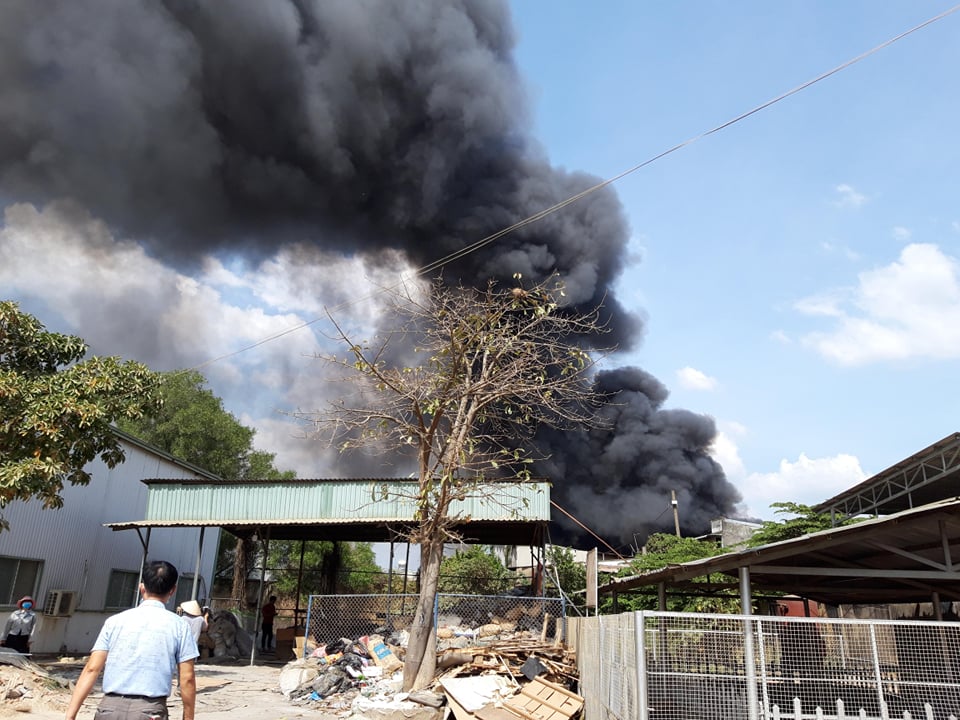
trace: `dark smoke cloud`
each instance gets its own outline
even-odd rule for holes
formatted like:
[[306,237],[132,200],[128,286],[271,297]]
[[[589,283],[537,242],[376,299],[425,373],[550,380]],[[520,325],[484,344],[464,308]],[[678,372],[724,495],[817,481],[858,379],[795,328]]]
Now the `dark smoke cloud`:
[[[514,38],[507,5],[499,0],[394,2],[382,0],[165,0],[47,0],[40,10],[33,0],[7,0],[0,9],[0,198],[38,202],[65,197],[74,199],[118,233],[141,240],[155,256],[187,268],[209,252],[260,259],[295,241],[389,263],[389,252],[401,251],[414,265],[423,266],[593,185],[597,178],[553,168],[529,133],[523,89],[512,56]],[[444,267],[447,279],[480,284],[521,272],[531,283],[558,272],[573,306],[590,307],[603,301],[612,332],[599,341],[628,349],[640,338],[641,321],[623,309],[611,288],[626,262],[628,229],[621,203],[609,188]],[[556,458],[558,489],[573,478],[579,487],[654,488],[682,479],[701,515],[730,510],[734,493],[706,454],[713,423],[689,413],[663,411],[656,381],[635,382],[634,373],[625,371],[604,376],[602,383],[623,383],[615,397],[633,412],[610,406],[617,419],[615,438],[583,440],[583,457],[575,463]],[[631,443],[641,448],[629,459]],[[587,462],[593,449],[604,453]]]
[[[543,428],[536,437],[537,450],[551,454],[535,465],[535,472],[549,478],[564,478],[553,486],[552,498],[611,544],[632,544],[635,533],[642,540],[649,533],[674,529],[670,492],[676,491],[681,529],[684,535],[699,535],[708,532],[711,520],[728,514],[741,497],[734,487],[726,481],[722,468],[707,452],[717,433],[713,419],[684,410],[663,409],[669,392],[655,377],[637,368],[627,367],[598,373],[594,387],[607,401],[598,414],[598,427],[590,431],[561,433]],[[560,539],[589,540],[584,531],[567,518],[559,515],[556,523]]]

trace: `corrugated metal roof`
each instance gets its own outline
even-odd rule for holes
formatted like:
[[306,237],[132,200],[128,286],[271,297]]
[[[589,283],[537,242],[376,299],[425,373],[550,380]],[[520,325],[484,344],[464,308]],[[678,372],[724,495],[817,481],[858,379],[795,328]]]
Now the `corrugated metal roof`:
[[[144,520],[152,523],[201,522],[211,525],[236,524],[292,524],[360,522],[411,521],[415,515],[417,482],[404,479],[366,479],[362,480],[304,480],[244,483],[144,480],[149,489],[147,507]],[[549,484],[545,482],[497,483],[479,485],[464,501],[455,501],[451,507],[451,515],[475,521],[550,521]]]
[[671,566],[634,576],[614,579],[599,588],[599,592],[621,592],[662,583],[676,591],[694,591],[699,587],[689,584],[691,580],[717,574],[736,575],[741,567],[749,568],[751,586],[760,590],[787,592],[830,604],[865,604],[929,601],[935,592],[944,600],[960,600],[960,574],[953,558],[960,557],[960,499],[955,498],[888,516],[821,531],[800,537]]
[[[417,482],[409,479],[302,479],[279,481],[249,481],[237,483],[191,479],[147,479],[148,495],[145,518],[107,524],[115,530],[167,527],[217,526],[244,538],[258,533],[274,539],[313,540],[391,541],[408,535],[418,525],[414,519]],[[458,518],[452,529],[467,542],[494,544],[538,545],[544,542],[550,515],[549,482],[536,481],[486,483],[463,502],[454,503],[452,514]]]

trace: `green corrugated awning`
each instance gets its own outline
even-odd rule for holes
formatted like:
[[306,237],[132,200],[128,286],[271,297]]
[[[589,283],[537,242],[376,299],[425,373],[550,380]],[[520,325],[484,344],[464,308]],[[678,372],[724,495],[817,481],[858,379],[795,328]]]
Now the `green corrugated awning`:
[[[409,479],[302,479],[277,481],[216,482],[199,479],[181,480],[145,479],[148,490],[147,510],[143,519],[106,524],[116,530],[151,527],[220,527],[242,537],[270,528],[270,537],[277,539],[316,539],[374,541],[396,540],[415,525],[417,482]],[[465,541],[490,544],[542,544],[550,517],[550,483],[538,480],[518,482],[488,482],[471,487],[465,500],[452,503],[451,514],[461,520],[455,526]]]

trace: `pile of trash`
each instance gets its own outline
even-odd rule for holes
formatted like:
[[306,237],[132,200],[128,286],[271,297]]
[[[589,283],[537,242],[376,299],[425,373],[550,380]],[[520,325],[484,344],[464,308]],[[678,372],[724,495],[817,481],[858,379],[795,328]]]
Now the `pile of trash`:
[[305,704],[346,717],[376,709],[378,715],[434,720],[443,712],[451,712],[457,720],[521,720],[545,707],[558,719],[575,717],[583,707],[583,699],[574,692],[578,679],[574,654],[560,643],[559,637],[547,639],[547,622],[539,634],[517,629],[513,623],[490,623],[476,630],[447,625],[438,649],[437,675],[431,686],[415,693],[402,693],[402,659],[408,635],[406,631],[340,639],[327,644],[305,645],[303,657],[286,664],[280,675],[280,690],[292,704]]
[[[354,639],[344,638],[319,646],[306,645],[304,651],[305,657],[288,663],[280,674],[280,691],[294,704],[320,703],[328,709],[339,710],[349,707],[374,703],[388,704],[402,710],[407,697],[398,697],[401,693],[403,664],[395,651],[400,652],[399,637],[391,637],[389,643],[379,634]],[[409,702],[414,709],[418,706]]]

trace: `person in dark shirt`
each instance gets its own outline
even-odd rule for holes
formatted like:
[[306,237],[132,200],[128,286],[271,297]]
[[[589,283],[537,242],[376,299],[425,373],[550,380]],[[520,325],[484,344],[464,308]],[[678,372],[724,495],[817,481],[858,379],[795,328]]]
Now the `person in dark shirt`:
[[262,607],[261,612],[262,623],[261,648],[262,652],[269,652],[272,647],[274,633],[273,632],[273,623],[277,612],[275,604],[276,596],[271,595],[268,602]]

